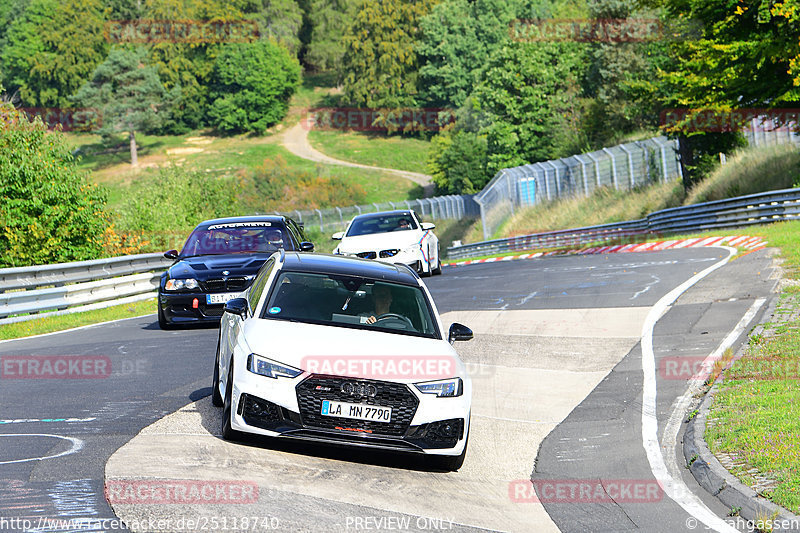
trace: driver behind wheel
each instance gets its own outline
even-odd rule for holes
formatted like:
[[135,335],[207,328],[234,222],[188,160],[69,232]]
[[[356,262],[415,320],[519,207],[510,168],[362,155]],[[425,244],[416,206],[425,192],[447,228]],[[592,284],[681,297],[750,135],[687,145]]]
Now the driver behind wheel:
[[366,324],[372,324],[377,321],[377,317],[390,312],[390,308],[392,301],[392,294],[391,290],[388,286],[375,284],[372,290],[372,295],[374,310],[373,312],[364,313],[367,315]]

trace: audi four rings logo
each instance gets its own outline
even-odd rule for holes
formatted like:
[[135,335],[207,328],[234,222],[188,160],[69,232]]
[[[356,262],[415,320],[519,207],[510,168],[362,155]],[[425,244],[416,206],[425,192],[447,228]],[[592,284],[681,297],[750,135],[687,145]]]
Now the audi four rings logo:
[[365,397],[375,397],[377,393],[377,387],[371,384],[350,382],[346,382],[341,385],[341,392],[352,396]]

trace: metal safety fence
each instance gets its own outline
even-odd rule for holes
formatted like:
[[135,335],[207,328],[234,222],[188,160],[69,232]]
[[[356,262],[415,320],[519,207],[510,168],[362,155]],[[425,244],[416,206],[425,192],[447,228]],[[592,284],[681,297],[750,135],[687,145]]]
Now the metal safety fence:
[[0,324],[29,320],[39,317],[38,313],[61,314],[94,309],[151,298],[155,296],[161,272],[173,262],[159,253],[153,253],[58,264],[0,269]]
[[481,192],[475,195],[475,200],[479,206],[484,238],[488,240],[508,217],[514,214],[515,209],[565,197],[588,196],[601,187],[627,190],[660,181],[664,182],[680,178],[681,172],[676,141],[661,137],[619,145],[613,147],[560,159],[530,164],[500,170]]
[[324,209],[304,210],[298,210],[276,213],[288,216],[308,227],[317,227],[322,231],[337,231],[344,230],[349,221],[355,216],[367,213],[394,210],[415,210],[424,220],[451,219],[460,219],[479,216],[480,211],[478,205],[474,200],[472,195],[448,195],[407,201],[377,203]]
[[682,233],[692,233],[709,230],[735,228],[781,221],[800,219],[800,187],[751,195],[663,210],[652,213],[643,219],[610,224],[491,240],[448,248],[448,259],[460,259],[516,251],[607,243],[641,235],[668,235]]

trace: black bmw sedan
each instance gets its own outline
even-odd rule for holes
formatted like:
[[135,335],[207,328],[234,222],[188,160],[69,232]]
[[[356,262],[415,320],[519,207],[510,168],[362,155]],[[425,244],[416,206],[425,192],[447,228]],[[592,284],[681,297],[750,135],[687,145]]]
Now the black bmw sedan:
[[159,326],[163,329],[190,323],[219,323],[225,302],[236,297],[250,285],[259,269],[270,255],[281,248],[290,251],[313,251],[314,245],[306,239],[303,228],[288,217],[278,216],[245,216],[204,221],[193,230],[179,254],[176,250],[167,251],[164,256],[175,261],[161,277],[158,298],[158,314]]

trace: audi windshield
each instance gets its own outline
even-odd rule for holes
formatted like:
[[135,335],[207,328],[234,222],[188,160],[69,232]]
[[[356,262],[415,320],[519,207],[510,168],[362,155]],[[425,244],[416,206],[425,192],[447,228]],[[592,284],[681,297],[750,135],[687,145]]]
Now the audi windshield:
[[421,287],[399,284],[353,276],[296,272],[282,272],[276,281],[272,292],[262,314],[262,318],[284,320],[334,326],[381,331],[430,338],[438,338],[438,330],[432,309]]

